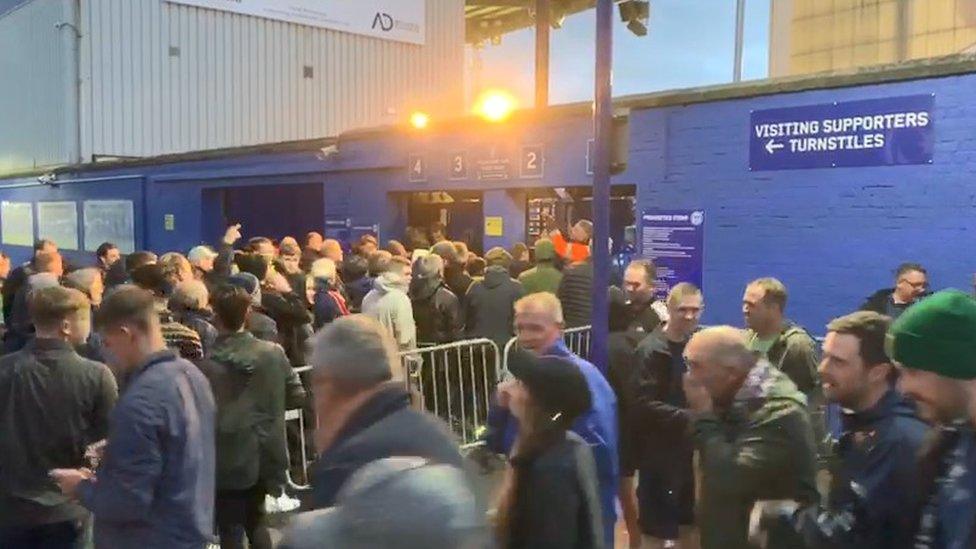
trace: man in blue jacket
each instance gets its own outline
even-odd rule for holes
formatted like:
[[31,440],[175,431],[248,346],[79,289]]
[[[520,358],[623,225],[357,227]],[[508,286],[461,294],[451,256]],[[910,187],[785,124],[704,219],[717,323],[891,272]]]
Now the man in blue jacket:
[[[575,421],[572,430],[586,441],[592,448],[598,474],[606,547],[613,547],[614,528],[616,523],[616,501],[619,478],[617,404],[616,397],[608,381],[594,365],[571,352],[564,343],[562,334],[563,318],[560,301],[554,294],[547,292],[538,292],[525,297],[515,303],[515,327],[520,348],[542,356],[556,356],[566,359],[579,368],[585,377],[592,396],[592,408]],[[490,449],[498,453],[509,454],[517,434],[517,423],[508,410],[496,405],[489,413],[487,443]]]
[[892,382],[896,372],[883,347],[891,319],[876,312],[861,311],[833,320],[828,326],[819,370],[825,396],[844,409],[843,432],[837,444],[832,472],[832,484],[827,508],[811,506],[798,512],[792,511],[789,505],[778,506],[780,513],[788,509],[787,520],[803,537],[808,548],[854,547],[863,548],[913,548],[914,514],[920,503],[917,476],[917,457],[930,429],[917,417],[914,404],[897,393]]
[[65,495],[74,496],[95,515],[95,541],[97,547],[153,549],[203,549],[213,539],[213,512],[215,488],[215,404],[208,381],[196,366],[167,349],[150,292],[131,286],[122,286],[107,297],[99,310],[98,323],[109,362],[126,384],[110,419],[110,429],[102,463],[96,473],[74,469],[57,469],[51,472]]

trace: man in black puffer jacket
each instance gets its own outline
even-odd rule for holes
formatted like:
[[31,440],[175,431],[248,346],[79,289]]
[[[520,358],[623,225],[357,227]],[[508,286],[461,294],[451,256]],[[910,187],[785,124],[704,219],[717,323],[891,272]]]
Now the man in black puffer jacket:
[[463,331],[460,304],[456,295],[444,284],[443,277],[444,262],[439,255],[426,255],[419,258],[414,262],[409,292],[413,307],[414,320],[417,328],[418,342],[438,344],[453,342],[461,339]]
[[593,269],[592,261],[588,258],[586,260],[570,265],[564,270],[557,294],[563,308],[565,327],[570,328],[584,326],[591,324]]
[[514,303],[524,296],[524,290],[521,283],[511,278],[509,271],[512,259],[510,254],[501,247],[495,247],[488,251],[485,256],[487,267],[484,279],[476,281],[472,284],[465,299],[466,319],[465,326],[466,338],[488,338],[493,340],[501,350],[514,334]]

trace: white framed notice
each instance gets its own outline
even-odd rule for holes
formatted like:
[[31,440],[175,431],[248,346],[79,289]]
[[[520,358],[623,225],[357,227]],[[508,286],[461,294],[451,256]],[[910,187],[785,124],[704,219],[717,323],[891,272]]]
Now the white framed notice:
[[52,240],[60,249],[79,250],[77,203],[73,201],[59,201],[45,202],[37,202],[38,232],[38,238]]
[[31,202],[12,202],[2,201],[0,205],[0,233],[2,233],[2,243],[8,245],[32,246],[34,242],[33,229],[33,208]]
[[86,251],[95,251],[104,242],[113,242],[122,253],[132,253],[135,249],[135,242],[134,209],[132,200],[90,200],[83,203],[84,231],[84,242]]

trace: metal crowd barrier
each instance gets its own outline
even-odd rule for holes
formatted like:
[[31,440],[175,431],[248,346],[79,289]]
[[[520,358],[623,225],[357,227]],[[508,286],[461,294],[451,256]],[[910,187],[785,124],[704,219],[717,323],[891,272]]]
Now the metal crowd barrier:
[[[285,417],[286,443],[286,455],[289,466],[286,470],[286,477],[288,485],[292,490],[299,491],[309,490],[311,488],[309,475],[310,467],[310,463],[308,459],[308,450],[306,442],[306,424],[303,410],[300,408],[285,411]],[[301,468],[303,479],[294,479],[292,474],[291,461],[292,457],[287,438],[288,434],[288,426],[289,422],[295,423],[298,427],[299,439],[300,441],[299,446],[301,454]],[[295,372],[301,375],[311,371],[312,366],[294,367]]]
[[477,444],[480,429],[487,423],[488,407],[494,388],[498,381],[502,360],[497,344],[491,340],[482,338],[424,347],[399,353],[406,376],[408,387],[420,400],[427,411],[444,419],[461,441],[462,451]]

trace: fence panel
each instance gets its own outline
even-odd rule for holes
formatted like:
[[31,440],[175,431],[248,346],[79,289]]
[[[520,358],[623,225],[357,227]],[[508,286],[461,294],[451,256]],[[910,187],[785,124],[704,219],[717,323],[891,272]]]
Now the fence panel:
[[425,409],[446,421],[461,440],[462,450],[476,444],[480,429],[486,424],[490,399],[498,381],[502,362],[502,356],[496,344],[488,339],[475,339],[426,347],[400,353],[401,362],[406,375],[408,389],[422,402]]

